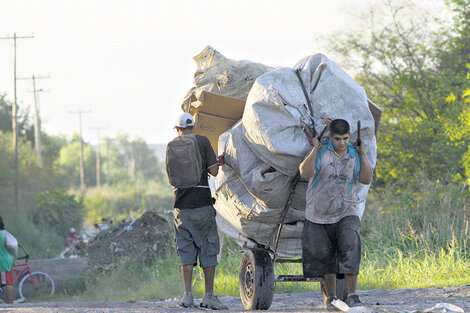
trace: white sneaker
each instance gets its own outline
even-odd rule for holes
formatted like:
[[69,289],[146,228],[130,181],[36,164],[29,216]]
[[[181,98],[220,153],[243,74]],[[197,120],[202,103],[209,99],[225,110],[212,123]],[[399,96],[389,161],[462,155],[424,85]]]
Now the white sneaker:
[[217,296],[212,293],[210,294],[204,294],[204,296],[202,300],[200,305],[201,307],[210,309],[215,310],[228,310],[228,307],[226,306],[221,302]]
[[27,300],[23,297],[21,298],[19,298],[13,301],[14,304],[23,303]]
[[190,307],[195,307],[194,299],[192,295],[192,294],[185,293],[183,297],[178,301],[178,306],[181,307],[187,308]]

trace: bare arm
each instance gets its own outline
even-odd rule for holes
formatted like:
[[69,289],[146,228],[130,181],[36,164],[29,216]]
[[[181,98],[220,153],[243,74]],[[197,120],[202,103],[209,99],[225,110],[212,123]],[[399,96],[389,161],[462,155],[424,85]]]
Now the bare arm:
[[322,144],[320,143],[316,137],[313,140],[314,147],[310,153],[307,156],[301,163],[299,166],[299,170],[301,178],[306,179],[307,179],[314,176],[315,172],[315,168],[316,160],[317,156]]
[[223,154],[217,157],[217,163],[212,166],[208,168],[209,174],[215,177],[216,176],[218,175],[219,166],[221,166],[225,164],[224,161],[224,154]]
[[370,184],[372,180],[372,170],[368,159],[365,150],[364,142],[360,146],[356,147],[360,157],[360,167],[359,178],[359,182],[363,184]]
[[213,165],[214,166],[208,168],[209,174],[215,177],[216,175],[217,177],[218,173],[219,167],[218,169],[218,164],[217,164]]

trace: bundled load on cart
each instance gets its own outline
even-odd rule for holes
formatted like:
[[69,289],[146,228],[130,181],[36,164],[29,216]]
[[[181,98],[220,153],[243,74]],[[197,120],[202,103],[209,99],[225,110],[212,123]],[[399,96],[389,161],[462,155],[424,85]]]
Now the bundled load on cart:
[[[283,67],[275,69],[248,61],[236,61],[227,59],[211,47],[207,47],[196,59],[198,67],[196,74],[196,86],[189,91],[182,105],[183,109],[196,115],[195,132],[208,137],[218,154],[224,154],[225,163],[215,180],[217,222],[220,229],[234,240],[245,250],[240,270],[240,291],[243,304],[248,309],[267,309],[271,304],[274,288],[274,281],[302,280],[300,276],[280,275],[274,277],[273,261],[282,261],[302,254],[301,240],[305,213],[307,181],[302,181],[297,174],[300,163],[312,148],[312,137],[328,136],[328,130],[323,132],[328,121],[338,118],[348,121],[351,126],[351,142],[357,139],[359,120],[361,139],[367,148],[366,152],[372,168],[375,168],[377,151],[376,138],[381,110],[368,99],[365,90],[342,70],[339,66],[322,54],[317,54],[303,58],[292,68]],[[362,215],[364,209],[369,185],[360,185],[358,203]]]

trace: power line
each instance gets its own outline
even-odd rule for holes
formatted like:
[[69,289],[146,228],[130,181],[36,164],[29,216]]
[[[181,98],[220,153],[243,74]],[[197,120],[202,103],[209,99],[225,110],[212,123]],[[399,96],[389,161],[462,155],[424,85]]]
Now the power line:
[[12,108],[12,129],[13,135],[14,157],[15,176],[14,181],[14,193],[15,209],[18,210],[19,197],[18,184],[19,169],[18,156],[18,138],[17,115],[17,92],[16,83],[17,79],[16,74],[16,45],[17,39],[21,39],[34,38],[34,36],[18,36],[14,33],[13,37],[7,36],[9,37],[0,37],[2,39],[8,40],[12,39],[14,43],[14,102]]

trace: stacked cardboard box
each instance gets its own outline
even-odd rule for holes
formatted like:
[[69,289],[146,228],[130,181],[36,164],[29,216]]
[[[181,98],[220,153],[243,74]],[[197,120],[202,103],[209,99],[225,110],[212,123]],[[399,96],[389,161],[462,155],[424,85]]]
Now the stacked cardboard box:
[[242,117],[245,104],[245,101],[204,91],[198,98],[191,102],[190,113],[195,116],[195,126],[194,133],[205,136],[208,138],[215,152],[218,153],[218,144],[219,136],[234,125]]

